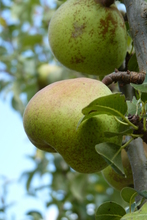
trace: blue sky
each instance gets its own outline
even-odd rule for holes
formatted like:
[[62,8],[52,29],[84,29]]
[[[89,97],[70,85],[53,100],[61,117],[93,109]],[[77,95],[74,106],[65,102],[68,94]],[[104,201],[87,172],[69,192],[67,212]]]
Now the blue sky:
[[[24,216],[25,212],[33,209],[41,211],[45,217],[45,220],[55,220],[56,211],[53,207],[47,211],[42,202],[38,198],[37,200],[32,197],[26,196],[25,185],[24,181],[19,182],[17,181],[23,171],[29,170],[33,169],[33,163],[24,156],[26,155],[30,155],[34,153],[35,147],[31,144],[26,135],[23,128],[22,119],[20,115],[15,111],[11,108],[10,101],[10,97],[9,95],[5,101],[0,94],[0,131],[1,135],[0,142],[0,147],[1,151],[0,158],[0,176],[5,176],[10,181],[12,181],[8,188],[8,194],[7,199],[8,203],[11,202],[15,202],[15,205],[8,209],[8,220],[14,219],[15,220],[23,220],[23,219],[27,220]],[[0,196],[2,191],[2,181],[0,177]]]

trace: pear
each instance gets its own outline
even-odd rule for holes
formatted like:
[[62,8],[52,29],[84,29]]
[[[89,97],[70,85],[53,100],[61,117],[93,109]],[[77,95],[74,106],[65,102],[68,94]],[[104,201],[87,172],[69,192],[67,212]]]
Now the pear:
[[57,81],[61,80],[63,76],[62,75],[62,68],[58,67],[60,66],[54,65],[50,65],[46,63],[44,64],[42,64],[38,69],[37,82],[38,80],[39,89],[42,89],[43,88],[49,84],[54,82]]
[[49,29],[48,34],[50,47],[54,55],[59,62],[68,68],[79,72],[89,74],[101,76],[107,75],[115,70],[115,68],[119,68],[125,59],[127,47],[127,38],[126,27],[123,18],[114,3],[108,7],[103,6],[99,0],[68,0],[60,6],[54,14],[49,24]]
[[80,173],[92,173],[100,171],[108,165],[103,158],[96,152],[95,147],[96,144],[104,142],[109,142],[121,145],[122,138],[120,137],[107,138],[104,134],[105,131],[119,132],[119,128],[120,124],[116,121],[114,117],[103,114],[87,120],[78,127],[79,122],[83,116],[81,110],[96,98],[107,95],[112,93],[107,86],[100,81],[88,78],[77,78],[73,79],[69,79],[56,82],[49,85],[41,90],[31,99],[26,108],[24,113],[23,120],[24,128],[28,137],[33,144],[40,149],[49,152],[58,152],[64,159],[71,168]]
[[[133,180],[133,176],[131,167],[127,154],[127,152],[123,149],[121,152],[122,162],[124,169],[124,170],[126,177],[124,177],[118,174],[113,170],[111,166],[106,167],[102,172],[103,175],[105,179],[108,183],[109,185],[118,190],[120,190],[124,188],[125,187],[133,187],[134,185]],[[143,143],[144,151],[146,158],[147,156],[147,145],[144,141]]]
[[124,177],[120,175],[113,170],[111,166],[106,167],[102,172],[103,175],[105,179],[108,183],[109,185],[118,190],[120,190],[125,187],[133,187],[133,177],[131,167],[126,151],[123,149],[121,152],[122,162],[124,169],[124,170],[126,177]]

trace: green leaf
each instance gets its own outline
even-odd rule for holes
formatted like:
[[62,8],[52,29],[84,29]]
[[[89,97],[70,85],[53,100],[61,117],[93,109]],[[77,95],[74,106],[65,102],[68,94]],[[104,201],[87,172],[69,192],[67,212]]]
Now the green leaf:
[[34,4],[39,5],[40,5],[40,0],[32,0],[34,1],[30,1],[29,4],[34,5]]
[[106,161],[115,171],[116,172],[121,175],[123,176],[125,175],[122,163],[121,154],[120,146],[115,144],[109,143],[100,143],[95,146],[95,148],[98,154],[100,154]]
[[35,174],[36,170],[34,170],[34,171],[26,173],[27,175],[28,173],[28,180],[27,178],[26,188],[28,192],[30,188],[30,185]]
[[142,110],[142,107],[138,104],[138,100],[134,97],[133,97],[132,101],[127,101],[129,100],[126,101],[127,103],[128,108],[127,115],[130,115],[128,114],[133,115],[137,113],[139,116]]
[[137,61],[136,54],[133,54],[130,59],[128,63],[128,67],[129,71],[132,71],[139,72],[138,64]]
[[27,171],[22,173],[20,179],[25,178],[26,178],[26,190],[29,191],[30,189],[30,185],[34,176],[36,173],[36,169],[32,171],[27,172],[29,171]]
[[4,90],[5,88],[11,84],[11,81],[6,81],[0,80],[0,91]]
[[144,84],[138,85],[131,83],[131,86],[137,90],[141,91],[139,92],[147,93],[147,82],[142,83]]
[[146,203],[140,208],[141,209],[137,211],[132,213],[129,213],[125,215],[120,219],[123,220],[146,220],[147,218],[147,203]]
[[43,217],[41,213],[35,210],[30,210],[32,211],[28,211],[26,214],[26,215],[32,216],[34,220],[39,220],[43,219]]
[[143,102],[147,102],[147,93],[142,93],[141,95],[141,99]]
[[[135,197],[138,195],[142,196],[142,200],[145,199],[147,199],[147,191],[143,190],[145,191],[138,191],[132,188],[126,187],[124,188],[123,188],[121,192],[121,196],[125,202],[128,202],[130,206],[131,208],[131,206],[135,201]],[[138,202],[141,203],[141,201]]]
[[6,48],[1,45],[0,46],[0,56],[3,56],[7,54],[7,52]]
[[127,33],[128,31],[127,42],[127,52],[130,54],[132,51],[132,40],[131,35],[129,30],[129,26],[128,22],[125,22],[127,30],[128,30]]
[[132,188],[128,187],[126,187],[122,189],[121,192],[121,196],[125,202],[130,203],[128,204],[133,204],[131,203],[135,202],[135,198],[138,193],[137,192],[137,191]]
[[84,121],[94,116],[101,114],[114,115],[112,116],[122,117],[127,111],[127,105],[125,100],[125,96],[120,93],[115,93],[117,94],[112,94],[98,98],[92,102],[86,107],[82,109],[82,113],[85,115],[81,120],[79,123],[79,124]]
[[131,128],[127,128],[129,129],[126,129],[122,131],[117,133],[118,132],[104,132],[104,135],[107,137],[113,137],[118,136],[129,135],[133,133],[133,129]]
[[71,185],[70,189],[74,197],[78,199],[79,201],[83,201],[84,199],[83,195],[84,197],[85,182],[85,180],[86,176],[78,175],[76,175],[73,180]]
[[26,34],[22,36],[19,40],[20,40],[20,44],[24,47],[32,47],[36,45],[37,44],[41,44],[42,42],[42,35],[38,34],[34,35],[26,35]]
[[125,96],[120,93],[114,93],[116,94],[112,94],[105,96],[100,97],[91,102],[87,107],[83,108],[82,112],[85,116],[86,115],[94,111],[96,107],[96,110],[98,110],[97,106],[100,106],[105,108],[105,107],[110,109],[114,109],[124,115],[125,115],[125,114],[127,110],[127,106],[125,100]]
[[124,216],[126,213],[123,207],[116,203],[112,202],[106,202],[101,205],[99,207],[96,212],[96,218],[94,219],[99,220],[120,220],[122,216]]

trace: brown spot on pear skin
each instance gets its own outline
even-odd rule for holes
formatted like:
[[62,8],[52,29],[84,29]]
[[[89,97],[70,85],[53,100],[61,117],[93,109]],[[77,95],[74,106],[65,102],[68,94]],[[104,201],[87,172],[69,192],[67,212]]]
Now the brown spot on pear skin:
[[117,23],[114,19],[110,13],[108,14],[106,19],[101,19],[100,22],[102,28],[101,29],[101,33],[103,36],[104,38],[106,33],[107,35],[108,31],[109,33],[110,23],[113,24],[113,28],[111,28],[110,32],[112,37],[113,34],[115,37],[115,31],[117,24]]
[[72,37],[75,38],[76,38],[82,35],[84,30],[86,26],[85,23],[79,26],[78,23],[75,23],[73,24],[74,30],[72,33]]
[[70,0],[65,3],[57,10],[50,23],[49,28],[49,40],[51,49],[54,55],[58,61],[68,68],[82,73],[103,76],[112,72],[122,64],[126,55],[127,43],[126,30],[123,18],[114,4],[109,7],[104,7],[100,4],[96,4],[95,0]]
[[71,63],[74,64],[75,63],[76,64],[80,63],[84,63],[85,57],[81,55],[82,56],[77,57],[79,56],[72,57],[71,59]]

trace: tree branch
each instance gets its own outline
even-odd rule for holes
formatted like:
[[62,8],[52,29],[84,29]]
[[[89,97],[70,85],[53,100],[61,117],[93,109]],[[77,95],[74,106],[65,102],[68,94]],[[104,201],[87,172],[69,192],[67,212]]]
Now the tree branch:
[[[134,185],[134,189],[138,190],[136,191],[141,191],[147,189],[147,159],[144,152],[143,141],[141,138],[138,138],[134,140],[129,144],[129,146],[126,150],[129,158],[132,170]],[[140,202],[138,201],[142,198],[139,196],[136,197],[136,202]]]
[[147,2],[143,0],[124,0],[124,3],[126,7],[128,20],[129,21],[130,29],[135,49],[137,59],[140,73],[141,72],[146,73],[147,67]]
[[[147,2],[143,0],[124,0],[124,3],[126,7],[128,20],[133,41],[135,49],[138,64],[140,72],[146,74],[147,66]],[[141,138],[137,138],[130,143],[128,149],[127,147],[127,152],[130,162],[132,170],[134,182],[134,189],[141,191],[147,189],[147,159],[144,152],[143,145],[143,141]],[[136,202],[137,202],[141,199],[140,196],[136,196]]]
[[108,86],[109,85],[113,82],[121,82],[122,85],[133,83],[136,84],[142,84],[144,81],[145,77],[145,73],[130,72],[130,71],[125,72],[121,72],[117,70],[114,70],[116,71],[110,74],[105,76],[102,81],[104,84]]

